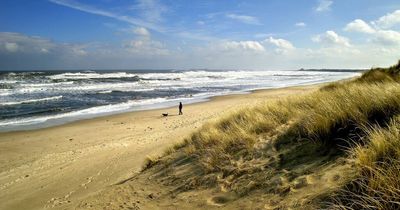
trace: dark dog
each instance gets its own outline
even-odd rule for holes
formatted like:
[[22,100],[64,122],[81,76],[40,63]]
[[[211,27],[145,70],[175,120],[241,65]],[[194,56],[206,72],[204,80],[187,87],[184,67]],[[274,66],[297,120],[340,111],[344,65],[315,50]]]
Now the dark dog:
[[168,115],[168,113],[162,113],[162,116],[167,117]]

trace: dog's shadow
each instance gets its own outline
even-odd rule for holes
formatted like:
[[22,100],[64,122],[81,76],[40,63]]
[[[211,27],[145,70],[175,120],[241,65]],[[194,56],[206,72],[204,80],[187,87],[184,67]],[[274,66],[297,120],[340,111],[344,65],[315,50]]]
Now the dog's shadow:
[[158,116],[159,120],[160,119],[171,117],[175,117],[180,115],[176,114],[168,114],[162,113],[161,116]]

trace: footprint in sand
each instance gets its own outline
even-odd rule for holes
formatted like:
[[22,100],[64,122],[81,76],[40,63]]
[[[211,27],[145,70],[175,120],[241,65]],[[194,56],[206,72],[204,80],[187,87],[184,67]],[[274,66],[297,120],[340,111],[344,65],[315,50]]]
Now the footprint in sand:
[[69,198],[72,194],[73,193],[75,192],[73,191],[70,192],[63,197],[54,197],[50,199],[52,200],[47,201],[47,205],[46,203],[45,208],[52,208],[62,205],[66,204],[71,203],[71,199],[70,201]]
[[89,188],[86,186],[91,183],[93,181],[93,177],[87,177],[86,179],[87,181],[86,182],[81,184],[81,187],[84,187],[85,189]]
[[229,202],[230,201],[234,199],[235,198],[231,195],[227,194],[223,195],[220,195],[212,197],[211,198],[207,200],[207,202],[209,205],[218,206],[222,206]]

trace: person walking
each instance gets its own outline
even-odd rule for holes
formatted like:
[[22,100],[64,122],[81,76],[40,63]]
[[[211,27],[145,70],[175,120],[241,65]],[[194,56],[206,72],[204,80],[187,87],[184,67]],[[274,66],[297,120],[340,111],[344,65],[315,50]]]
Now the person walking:
[[183,115],[182,109],[183,107],[182,102],[180,102],[179,107],[179,115]]

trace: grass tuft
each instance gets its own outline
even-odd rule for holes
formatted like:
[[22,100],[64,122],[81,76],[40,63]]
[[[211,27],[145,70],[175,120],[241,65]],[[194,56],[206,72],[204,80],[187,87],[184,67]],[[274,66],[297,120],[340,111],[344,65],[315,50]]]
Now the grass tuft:
[[378,127],[368,130],[368,137],[367,135],[368,144],[365,146],[358,145],[353,151],[353,155],[356,161],[358,167],[359,175],[357,179],[351,183],[351,187],[347,187],[343,192],[339,194],[335,200],[335,206],[341,209],[400,209],[400,120],[400,116],[396,116],[386,128]]
[[141,171],[144,171],[150,168],[151,168],[158,163],[159,163],[160,159],[161,158],[155,157],[147,156],[144,163]]

